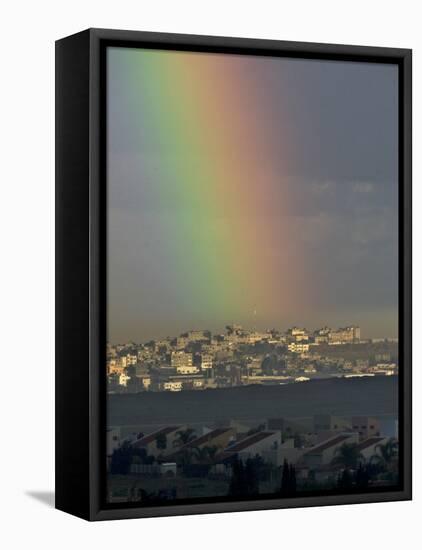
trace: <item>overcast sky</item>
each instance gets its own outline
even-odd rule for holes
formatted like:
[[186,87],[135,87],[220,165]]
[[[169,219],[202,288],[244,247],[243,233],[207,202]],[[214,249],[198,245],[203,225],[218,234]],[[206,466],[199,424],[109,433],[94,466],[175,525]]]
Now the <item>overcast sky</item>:
[[[304,260],[300,273],[290,273],[291,292],[301,292],[293,288],[295,280],[313,295],[307,302],[278,309],[263,305],[255,318],[241,308],[230,313],[196,309],[180,298],[180,288],[174,288],[175,299],[171,294],[172,285],[168,280],[178,269],[169,258],[160,238],[164,219],[168,214],[168,203],[150,200],[148,188],[159,185],[160,171],[155,170],[156,164],[165,163],[167,151],[160,149],[160,142],[142,130],[135,141],[134,132],[141,123],[135,112],[136,102],[128,102],[122,87],[129,86],[133,64],[121,63],[117,52],[109,60],[108,107],[108,187],[109,199],[108,270],[109,338],[111,342],[140,341],[179,333],[192,328],[222,329],[226,323],[234,322],[259,328],[286,328],[294,324],[311,328],[326,325],[361,324],[363,336],[397,336],[398,302],[398,242],[397,223],[398,165],[397,148],[398,76],[396,67],[391,65],[279,59],[242,58],[242,69],[260,90],[256,98],[263,103],[262,115],[275,136],[280,132],[280,142],[288,141],[288,158],[279,169],[289,197],[288,204],[271,205],[289,231],[289,241]],[[273,167],[278,168],[275,148]],[[280,273],[289,268],[280,264]]]

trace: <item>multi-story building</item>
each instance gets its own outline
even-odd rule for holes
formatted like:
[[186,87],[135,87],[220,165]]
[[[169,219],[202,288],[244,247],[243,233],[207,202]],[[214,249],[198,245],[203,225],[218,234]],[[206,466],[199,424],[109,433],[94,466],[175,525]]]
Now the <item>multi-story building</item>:
[[322,327],[324,328],[319,329],[314,332],[314,340],[315,344],[319,345],[323,344],[327,344],[329,340],[329,335],[331,331],[331,329],[327,327]]
[[126,387],[127,385],[128,380],[130,380],[130,376],[129,376],[124,372],[122,372],[119,376],[119,385],[122,386]]
[[113,358],[108,360],[107,365],[107,374],[120,374],[123,372],[124,368],[120,360],[115,358]]
[[179,372],[186,369],[188,372],[192,368],[196,368],[198,371],[197,367],[193,367],[193,357],[192,353],[187,353],[183,351],[172,351],[170,361],[171,363],[171,367],[176,369]]
[[267,341],[271,338],[271,334],[269,333],[262,333],[254,331],[246,335],[245,339],[247,344],[254,344],[254,343]]
[[288,329],[287,334],[290,339],[296,342],[306,342],[309,340],[309,336],[306,330],[297,327],[293,327],[293,328]]
[[213,356],[210,354],[202,354],[201,357],[201,370],[212,369],[213,365]]
[[359,343],[360,339],[360,328],[357,326],[347,326],[349,327],[341,328],[334,330],[330,331],[328,335],[328,343],[331,345],[342,344]]
[[290,352],[299,354],[306,353],[309,351],[309,343],[305,342],[297,342],[295,341],[288,344],[288,349]]
[[361,440],[364,440],[369,438],[376,437],[380,436],[381,429],[380,428],[380,423],[378,419],[373,417],[363,416],[353,416],[352,419],[352,430],[358,433]]
[[175,341],[175,348],[178,350],[182,350],[187,346],[189,342],[188,338],[181,336],[179,337],[177,337]]
[[313,429],[315,433],[333,431],[347,431],[350,427],[350,422],[346,418],[327,414],[320,414],[318,415],[314,415],[313,420]]
[[170,341],[166,339],[162,340],[157,340],[155,343],[155,351],[158,352],[163,350],[167,351],[171,347],[170,345]]
[[194,365],[184,365],[182,364],[176,367],[176,369],[178,374],[185,375],[193,375],[199,373],[199,370],[198,366]]
[[138,361],[138,359],[137,354],[133,353],[128,353],[126,356],[126,366],[135,365]]
[[186,338],[188,342],[201,342],[205,341],[205,342],[209,341],[211,336],[209,332],[210,331],[198,330],[192,330],[187,333],[186,334],[185,338]]

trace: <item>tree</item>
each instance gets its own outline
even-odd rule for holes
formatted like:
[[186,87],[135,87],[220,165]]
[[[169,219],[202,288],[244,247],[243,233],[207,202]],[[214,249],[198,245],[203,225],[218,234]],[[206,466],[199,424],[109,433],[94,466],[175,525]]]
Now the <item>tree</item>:
[[188,466],[192,464],[193,454],[193,448],[185,447],[180,450],[177,454],[177,464],[179,464],[183,467]]
[[244,482],[245,478],[243,462],[236,458],[232,464],[232,475],[229,487],[229,495],[238,497],[244,495]]
[[195,439],[195,430],[191,428],[186,428],[188,429],[176,431],[176,435],[178,436],[174,443],[175,448],[176,447],[181,447],[189,443]]
[[259,492],[259,466],[262,462],[252,458],[248,458],[244,464],[241,460],[236,458],[232,464],[232,476],[229,487],[229,495],[239,497],[256,496]]
[[370,473],[369,468],[365,465],[361,464],[360,463],[357,471],[356,474],[356,487],[358,488],[365,489],[368,487],[370,479]]
[[391,470],[393,465],[395,468],[398,457],[398,444],[397,439],[391,438],[385,443],[376,445],[375,450],[375,454],[371,457],[371,461],[379,466],[383,469],[387,471]]
[[277,355],[273,354],[269,355],[267,355],[263,360],[261,364],[261,369],[264,374],[268,375],[272,375],[274,370],[276,370],[278,365],[278,360]]
[[295,494],[296,492],[297,483],[296,482],[296,473],[295,468],[291,463],[290,468],[290,488],[291,494]]
[[165,434],[163,433],[159,433],[156,438],[156,443],[157,449],[163,450],[167,448],[167,438]]
[[351,472],[346,467],[340,474],[338,478],[337,484],[339,488],[344,489],[350,489],[353,485],[353,478]]
[[125,441],[120,447],[114,450],[111,458],[110,473],[117,475],[117,474],[124,475],[128,473],[132,464],[135,460],[139,464],[153,464],[155,459],[153,455],[148,455],[146,449],[134,447],[131,443]]
[[245,491],[246,495],[255,495],[259,493],[259,478],[258,465],[253,459],[249,458],[246,461],[245,470],[244,468],[245,478]]
[[112,455],[111,459],[110,470],[111,474],[119,474],[124,475],[128,473],[132,463],[133,455],[133,449],[130,443],[124,442],[119,448],[115,449]]
[[215,446],[193,447],[192,449],[192,453],[198,463],[204,464],[208,464],[212,462],[218,450],[218,447],[214,445]]
[[282,496],[293,496],[296,492],[296,474],[295,469],[293,465],[288,463],[285,458],[283,465],[282,472],[282,478],[280,492]]
[[346,469],[356,469],[358,465],[363,459],[363,458],[358,448],[358,443],[345,443],[336,450],[335,455],[332,461],[332,465],[342,467]]
[[289,486],[290,478],[289,466],[287,461],[285,458],[283,465],[282,473],[281,492],[286,492]]

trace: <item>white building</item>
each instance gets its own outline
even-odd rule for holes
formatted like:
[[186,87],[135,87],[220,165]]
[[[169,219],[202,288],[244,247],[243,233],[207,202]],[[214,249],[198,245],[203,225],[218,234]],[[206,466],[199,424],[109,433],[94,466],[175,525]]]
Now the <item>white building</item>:
[[378,454],[378,446],[386,443],[389,438],[379,437],[371,437],[359,443],[358,448],[359,451],[365,460],[369,461],[374,455]]
[[297,342],[295,341],[288,344],[288,349],[290,352],[300,354],[305,353],[309,351],[309,343],[305,342]]
[[210,354],[202,354],[201,357],[201,368],[202,370],[207,369],[211,369],[213,366],[213,356]]
[[193,358],[192,353],[187,353],[183,351],[174,351],[171,355],[171,366],[176,369],[178,374],[182,374],[189,375],[195,374],[199,372],[199,368],[193,364]]
[[381,428],[380,427],[380,423],[378,419],[374,417],[360,416],[353,416],[352,419],[352,430],[358,433],[361,440],[364,440],[371,437],[379,437]]
[[174,449],[175,443],[179,437],[177,432],[183,429],[183,426],[176,426],[168,426],[150,433],[132,443],[132,447],[141,449],[142,448],[146,450],[147,454],[157,456],[161,454],[165,454]]
[[216,461],[224,461],[236,455],[237,455],[240,460],[245,461],[249,458],[254,458],[257,454],[262,456],[265,452],[272,451],[276,451],[281,445],[281,431],[260,431],[228,446],[216,459]]
[[181,381],[167,381],[163,383],[163,390],[166,391],[180,391],[183,389],[183,385]]
[[122,372],[119,376],[119,385],[126,387],[127,385],[127,383],[130,378],[126,373]]
[[354,433],[343,433],[335,436],[310,448],[304,453],[303,458],[304,463],[308,466],[317,466],[330,464],[340,447],[346,443],[348,444],[353,443],[358,443],[358,435]]
[[344,328],[340,328],[336,330],[332,330],[328,335],[328,343],[331,345],[341,344],[356,343],[360,342],[360,328],[357,326],[349,326]]

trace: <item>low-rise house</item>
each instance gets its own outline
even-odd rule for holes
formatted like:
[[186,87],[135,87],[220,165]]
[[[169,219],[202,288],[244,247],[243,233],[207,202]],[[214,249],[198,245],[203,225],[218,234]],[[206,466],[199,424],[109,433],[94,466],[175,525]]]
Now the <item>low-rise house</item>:
[[156,456],[165,454],[174,448],[174,444],[178,437],[177,432],[183,429],[183,426],[167,426],[144,436],[136,440],[131,445],[136,448],[145,449],[148,455]]
[[223,427],[221,428],[216,428],[200,436],[189,443],[184,447],[194,447],[201,448],[205,446],[215,446],[219,448],[225,448],[231,439],[235,434],[235,429],[231,427]]
[[168,376],[160,381],[158,383],[158,388],[167,391],[180,391],[183,389],[203,389],[206,385],[206,381],[205,377],[201,374],[196,374],[192,375],[180,375]]
[[177,460],[177,457],[187,451],[194,449],[201,449],[205,447],[215,447],[218,449],[224,449],[235,434],[235,430],[232,428],[225,427],[221,428],[215,428],[185,444],[171,454],[166,456],[166,460]]
[[163,391],[171,391],[175,392],[180,391],[183,389],[183,385],[182,381],[178,380],[171,380],[169,381],[163,382],[162,387]]
[[225,448],[224,451],[215,457],[215,463],[230,461],[232,460],[237,456],[240,460],[245,461],[249,458],[253,458],[257,455],[263,455],[266,451],[269,457],[268,451],[275,451],[281,446],[281,432],[277,431],[260,431],[233,443]]
[[307,449],[303,448],[295,447],[295,442],[294,438],[290,438],[285,441],[281,444],[274,445],[269,448],[271,449],[263,450],[261,453],[262,458],[266,461],[276,466],[282,466],[286,460],[290,464],[297,464]]
[[360,442],[357,448],[365,460],[369,461],[373,456],[377,454],[377,446],[385,444],[388,438],[382,437],[371,437],[367,439]]
[[354,433],[343,433],[318,444],[305,451],[303,455],[303,461],[305,465],[312,466],[317,466],[330,464],[336,454],[338,449],[345,443],[358,443],[358,436]]

